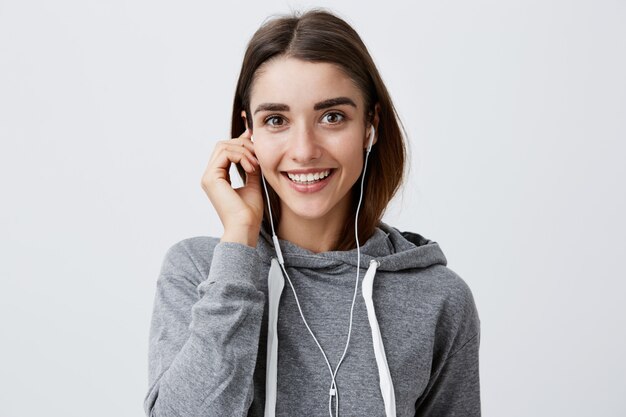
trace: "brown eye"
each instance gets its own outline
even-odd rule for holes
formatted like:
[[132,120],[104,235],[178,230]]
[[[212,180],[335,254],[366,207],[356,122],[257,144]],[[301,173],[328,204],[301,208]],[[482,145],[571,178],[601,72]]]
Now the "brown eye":
[[340,113],[334,112],[329,112],[324,115],[323,118],[324,119],[326,123],[333,124],[337,124],[343,121],[344,120],[344,116]]
[[283,125],[284,121],[284,119],[280,116],[276,115],[272,115],[272,116],[267,117],[264,122],[265,124],[270,126],[273,127],[279,127]]

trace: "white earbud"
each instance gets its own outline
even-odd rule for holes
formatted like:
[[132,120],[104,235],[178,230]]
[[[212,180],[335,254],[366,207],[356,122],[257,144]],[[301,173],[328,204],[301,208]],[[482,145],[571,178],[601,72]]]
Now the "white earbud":
[[367,150],[368,154],[370,152],[373,145],[373,141],[375,136],[375,129],[373,125],[371,127],[371,131],[368,145]]

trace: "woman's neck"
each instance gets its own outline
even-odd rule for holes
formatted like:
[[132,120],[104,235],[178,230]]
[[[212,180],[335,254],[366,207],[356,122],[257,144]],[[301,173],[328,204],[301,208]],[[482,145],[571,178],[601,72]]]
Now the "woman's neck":
[[295,217],[288,212],[282,212],[280,222],[277,232],[280,239],[287,240],[301,247],[317,253],[335,250],[345,223],[345,216],[330,215],[323,218],[313,219],[304,219]]

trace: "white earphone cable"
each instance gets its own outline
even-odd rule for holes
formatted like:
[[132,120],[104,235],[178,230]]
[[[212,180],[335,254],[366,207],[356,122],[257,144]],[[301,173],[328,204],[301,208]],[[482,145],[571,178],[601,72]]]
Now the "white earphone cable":
[[[333,376],[336,377],[336,374],[346,354],[350,340],[353,318],[353,311],[358,290],[358,286],[360,267],[360,245],[358,235],[358,216],[362,200],[364,181],[367,165],[367,163],[371,147],[367,149],[361,181],[360,195],[355,218],[355,237],[357,245],[357,267],[355,288],[350,313],[350,322],[347,342],[342,357],[338,363]],[[339,397],[338,390],[337,388],[336,404],[336,408],[335,412],[337,417],[339,416],[338,411],[338,405]]]
[[[313,338],[324,358],[330,373],[332,379],[331,388],[331,399],[332,397],[332,390],[335,385],[334,375],[332,371],[332,368],[324,351],[308,324],[304,316],[296,293],[289,276],[285,268],[284,263],[274,228],[271,210],[271,206],[264,177],[262,174],[263,183],[268,203],[268,207],[272,231],[275,247],[281,268],[286,276],[291,288],[302,319],[307,329]],[[332,411],[330,416],[332,417]]]
[[348,349],[351,336],[353,317],[353,311],[358,290],[358,286],[360,267],[360,245],[358,237],[358,215],[362,201],[364,180],[366,171],[368,158],[370,153],[373,139],[375,132],[372,126],[372,132],[366,154],[363,171],[361,179],[360,195],[355,217],[355,236],[357,247],[357,266],[355,288],[350,313],[349,329],[347,341],[342,355],[333,373],[333,371],[326,354],[308,324],[304,316],[295,290],[284,265],[284,261],[274,227],[270,201],[263,173],[261,176],[266,196],[272,232],[272,237],[280,266],[286,276],[295,298],[298,309],[302,319],[307,329],[311,335],[322,354],[329,370],[331,377],[331,383],[329,393],[329,411],[330,417],[333,417],[332,412],[332,397],[335,396],[335,411],[336,417],[339,417],[338,407],[339,399],[339,392],[335,379],[339,368],[344,359]]

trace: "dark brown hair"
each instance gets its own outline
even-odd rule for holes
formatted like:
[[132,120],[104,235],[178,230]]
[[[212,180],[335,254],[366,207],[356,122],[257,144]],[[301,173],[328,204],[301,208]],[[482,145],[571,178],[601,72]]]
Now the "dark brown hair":
[[[366,121],[374,115],[374,105],[379,104],[379,121],[377,131],[377,141],[370,152],[364,187],[364,197],[359,211],[358,228],[361,246],[371,236],[378,225],[386,208],[403,181],[406,152],[404,140],[405,135],[389,94],[375,65],[366,47],[354,29],[342,19],[323,9],[314,9],[304,13],[274,17],[263,24],[252,37],[246,49],[236,89],[232,113],[231,138],[239,137],[246,127],[240,113],[244,109],[248,123],[253,130],[250,108],[250,96],[257,69],[268,60],[281,56],[294,58],[310,62],[322,62],[336,64],[354,81],[364,97],[366,116]],[[349,250],[356,247],[354,221],[346,221],[334,250]],[[272,212],[276,226],[280,218],[280,199],[274,190],[267,184]],[[360,190],[361,176],[352,188],[351,218],[354,219]],[[269,213],[266,200],[264,197],[264,221],[269,227]],[[245,170],[237,163],[238,172],[245,184]]]

